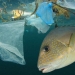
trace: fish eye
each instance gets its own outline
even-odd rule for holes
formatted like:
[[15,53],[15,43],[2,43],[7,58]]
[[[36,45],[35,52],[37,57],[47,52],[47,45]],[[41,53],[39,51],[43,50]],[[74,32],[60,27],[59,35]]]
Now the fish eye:
[[48,52],[49,51],[49,47],[47,46],[45,46],[44,49],[45,52]]

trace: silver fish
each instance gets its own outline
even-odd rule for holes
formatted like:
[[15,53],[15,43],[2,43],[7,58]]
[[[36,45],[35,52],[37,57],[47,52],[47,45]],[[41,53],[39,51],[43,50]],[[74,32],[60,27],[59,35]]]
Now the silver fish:
[[43,72],[44,73],[50,72],[56,70],[54,69],[59,69],[69,65],[74,62],[75,62],[75,27],[58,27],[53,30],[47,35],[43,41],[42,46],[41,44],[40,52],[38,60],[38,66],[39,70]]

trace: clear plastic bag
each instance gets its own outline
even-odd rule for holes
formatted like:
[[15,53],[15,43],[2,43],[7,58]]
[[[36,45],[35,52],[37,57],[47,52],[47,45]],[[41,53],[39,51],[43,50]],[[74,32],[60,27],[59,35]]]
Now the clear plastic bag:
[[15,21],[11,22],[3,23],[0,24],[0,56],[1,60],[6,61],[8,61],[16,63],[23,65],[25,64],[24,54],[23,49],[23,39],[24,25],[24,20],[20,21]]
[[26,18],[26,25],[28,25],[36,27],[38,29],[38,33],[45,33],[49,30],[50,26],[43,22],[40,17],[36,18],[36,15],[32,15],[31,17]]
[[57,4],[58,4],[64,7],[72,9],[75,9],[75,0],[57,0]]

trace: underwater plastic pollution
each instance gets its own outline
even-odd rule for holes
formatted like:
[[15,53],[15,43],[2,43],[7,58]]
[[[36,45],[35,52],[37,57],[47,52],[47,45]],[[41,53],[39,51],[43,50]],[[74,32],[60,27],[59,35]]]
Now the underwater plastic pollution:
[[38,33],[45,33],[49,30],[50,26],[49,25],[45,25],[47,24],[43,22],[40,17],[36,18],[36,15],[32,15],[32,16],[26,18],[26,25],[28,25],[36,27],[38,29]]
[[75,0],[57,0],[57,4],[62,5],[60,6],[64,7],[72,9],[75,9]]
[[1,23],[0,26],[0,59],[4,61],[8,61],[16,63],[23,65],[25,65],[25,62],[23,48],[23,39],[24,25],[25,21],[23,20],[19,20],[21,21],[14,21],[5,23]]
[[41,3],[36,12],[36,16],[37,15],[48,25],[52,25],[54,22],[53,17],[53,13],[52,6],[53,6],[52,2],[48,3],[46,2],[42,2],[44,3]]
[[[30,26],[33,26],[36,27],[38,29],[38,33],[46,33],[49,30],[50,26],[47,25],[52,25],[54,22],[53,18],[55,17],[55,14],[53,13],[52,8],[50,9],[48,8],[48,6],[46,2],[43,3],[43,5],[45,4],[47,6],[45,7],[44,11],[42,11],[43,8],[43,6],[41,5],[42,6],[41,9],[40,9],[40,7],[38,9],[36,13],[39,14],[40,10],[41,10],[41,15],[42,15],[41,17],[37,17],[35,13],[33,15],[30,15],[30,16],[26,17],[26,25],[30,25]],[[33,6],[35,5],[35,2],[31,3]],[[49,4],[49,6],[51,5],[52,6],[52,4]],[[47,10],[47,12],[45,12]],[[28,6],[27,7],[28,8]],[[49,15],[51,15],[49,16]],[[42,17],[42,19],[41,18]],[[42,19],[44,19],[42,20]],[[47,9],[46,8],[47,8]],[[44,12],[45,12],[45,13]],[[43,14],[43,15],[42,15]],[[44,21],[43,21],[44,20]]]

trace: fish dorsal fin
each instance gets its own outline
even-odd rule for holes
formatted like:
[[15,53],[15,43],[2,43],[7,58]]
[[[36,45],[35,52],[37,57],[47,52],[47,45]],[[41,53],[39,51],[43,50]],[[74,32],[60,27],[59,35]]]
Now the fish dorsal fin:
[[69,33],[62,36],[63,37],[58,38],[58,41],[65,45],[65,46],[69,46],[72,34],[73,33]]

